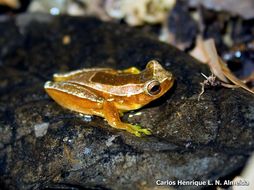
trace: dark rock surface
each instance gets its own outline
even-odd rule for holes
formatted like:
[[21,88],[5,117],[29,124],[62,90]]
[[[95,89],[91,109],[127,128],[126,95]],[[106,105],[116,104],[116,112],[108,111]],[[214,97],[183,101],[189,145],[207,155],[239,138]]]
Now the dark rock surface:
[[[184,53],[168,45],[159,42],[148,34],[118,24],[104,23],[92,18],[51,17],[44,15],[22,15],[18,17],[1,19],[0,26],[0,183],[8,189],[31,189],[53,187],[71,187],[87,189],[149,189],[156,188],[156,179],[169,180],[213,180],[229,175],[243,167],[249,155],[254,149],[254,100],[252,95],[240,89],[211,88],[206,90],[200,101],[196,100],[201,89],[199,83],[204,80],[199,73],[203,72],[209,76],[209,71],[202,65]],[[172,71],[176,78],[176,82],[173,88],[162,98],[139,110],[126,114],[123,119],[128,122],[137,123],[144,127],[151,129],[153,136],[138,138],[126,132],[109,127],[103,119],[98,117],[86,117],[62,108],[47,96],[43,88],[44,82],[51,79],[53,73],[87,67],[103,67],[107,66],[120,69],[135,66],[143,69],[147,61],[157,58],[168,70]],[[65,35],[70,35],[71,43],[65,46],[62,41]],[[182,186],[177,189],[201,189],[196,186],[192,187]]]

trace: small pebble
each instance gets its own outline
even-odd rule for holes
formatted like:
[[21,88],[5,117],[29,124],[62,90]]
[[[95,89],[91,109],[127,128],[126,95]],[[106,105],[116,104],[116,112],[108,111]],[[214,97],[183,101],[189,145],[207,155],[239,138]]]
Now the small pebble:
[[89,155],[91,153],[91,149],[89,148],[84,148],[83,154],[84,153],[85,155]]
[[67,45],[71,43],[71,39],[70,35],[64,35],[62,39],[62,43],[65,45]]
[[112,136],[109,138],[108,138],[106,142],[105,142],[107,147],[111,146],[112,145],[114,140],[115,140],[116,137],[118,137],[118,135],[114,135]]
[[34,125],[35,135],[37,137],[41,137],[45,135],[46,135],[49,124],[50,123],[42,123]]

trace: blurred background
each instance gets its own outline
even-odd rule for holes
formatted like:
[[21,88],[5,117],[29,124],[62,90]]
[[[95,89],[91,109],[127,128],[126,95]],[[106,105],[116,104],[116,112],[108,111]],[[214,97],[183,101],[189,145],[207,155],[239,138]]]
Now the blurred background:
[[[0,15],[12,15],[30,12],[39,12],[53,15],[89,16],[95,16],[102,20],[107,21],[116,22],[138,28],[147,32],[166,43],[172,44],[182,50],[189,53],[197,46],[197,39],[203,39],[214,38],[218,52],[227,63],[229,68],[241,79],[253,77],[254,63],[253,65],[254,52],[254,0],[159,0],[0,0]],[[249,82],[248,86],[253,86],[253,82]],[[197,56],[196,59],[203,59]]]

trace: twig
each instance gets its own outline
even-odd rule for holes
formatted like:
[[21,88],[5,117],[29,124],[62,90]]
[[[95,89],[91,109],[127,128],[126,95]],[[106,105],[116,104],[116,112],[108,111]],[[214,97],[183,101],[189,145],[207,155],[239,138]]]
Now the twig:
[[201,74],[205,79],[204,81],[200,83],[201,87],[201,91],[198,97],[198,101],[200,100],[201,96],[205,91],[205,86],[214,86],[212,87],[216,86],[221,85],[221,82],[217,80],[215,75],[212,73],[212,75],[208,76],[204,75],[206,74],[201,73]]

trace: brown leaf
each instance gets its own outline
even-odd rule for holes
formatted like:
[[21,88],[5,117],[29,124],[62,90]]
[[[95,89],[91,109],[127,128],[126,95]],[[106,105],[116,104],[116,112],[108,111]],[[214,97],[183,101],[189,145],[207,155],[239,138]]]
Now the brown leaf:
[[213,74],[217,76],[220,80],[226,83],[228,83],[229,82],[225,76],[220,63],[219,60],[220,59],[217,52],[215,45],[215,43],[213,39],[209,39],[204,41],[204,46],[209,58],[209,61],[207,62]]
[[200,63],[205,63],[205,64],[209,61],[209,57],[205,49],[204,45],[204,41],[202,37],[200,36],[198,36],[196,40],[196,45],[194,49],[190,52],[190,55],[194,57],[200,61],[202,62]]

